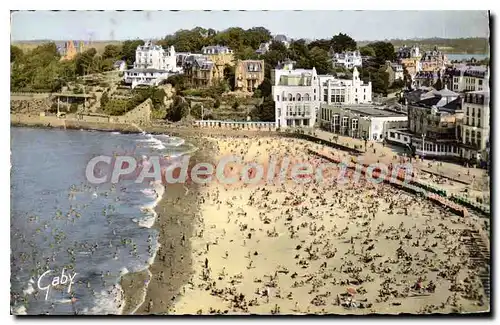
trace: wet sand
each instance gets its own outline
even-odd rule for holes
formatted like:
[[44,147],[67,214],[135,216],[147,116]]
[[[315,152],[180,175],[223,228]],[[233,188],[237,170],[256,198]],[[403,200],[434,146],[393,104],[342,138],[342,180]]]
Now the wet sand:
[[[145,286],[144,281],[149,279],[148,271],[127,274],[122,277],[121,284],[124,293],[125,307],[122,314],[126,315],[131,313],[138,314],[164,314],[175,300],[182,287],[188,280],[192,271],[191,246],[189,239],[193,231],[193,222],[198,206],[198,190],[196,184],[168,184],[163,197],[155,209],[158,216],[154,226],[159,232],[159,248],[153,263],[149,268],[151,275],[149,283]],[[204,160],[204,152],[197,152],[191,157],[190,164],[194,165],[198,161]],[[196,143],[196,139],[186,138],[188,142]],[[146,295],[143,301],[144,293],[146,289]]]

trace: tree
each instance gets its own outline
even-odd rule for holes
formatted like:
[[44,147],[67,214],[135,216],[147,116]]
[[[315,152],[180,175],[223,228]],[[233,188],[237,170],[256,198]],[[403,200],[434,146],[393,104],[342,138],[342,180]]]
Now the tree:
[[270,79],[266,78],[264,78],[262,82],[258,87],[257,89],[260,91],[262,97],[267,97],[271,96],[272,92],[272,85]]
[[197,103],[191,108],[190,113],[191,116],[197,119],[201,119],[202,117],[202,108],[201,104]]
[[331,45],[331,40],[321,39],[311,42],[308,46],[310,50],[311,49],[315,47],[318,47],[328,52],[329,51],[332,44]]
[[111,44],[105,46],[104,51],[102,57],[105,59],[117,59],[121,57],[121,47],[117,45],[113,45]]
[[188,114],[189,110],[189,105],[185,100],[185,99],[180,96],[175,96],[170,108],[167,113],[166,118],[171,121],[175,122],[179,121]]
[[333,36],[332,40],[331,41],[331,46],[332,50],[336,53],[341,53],[347,51],[352,51],[356,50],[357,46],[357,45],[356,41],[346,34],[339,33],[338,35]]
[[246,47],[245,47],[240,51],[235,53],[235,58],[237,59],[244,60],[257,59],[258,57],[257,53],[256,52],[252,47],[248,46]]
[[389,80],[389,76],[387,72],[383,71],[378,71],[376,72],[371,74],[372,86],[373,92],[381,94],[385,96],[387,95],[388,91]]
[[361,56],[375,57],[375,52],[373,48],[369,46],[364,46],[360,48],[360,52]]
[[396,79],[393,83],[391,87],[391,88],[396,89],[400,89],[404,88],[405,84],[404,80],[398,79]]
[[252,120],[257,121],[270,122],[274,122],[275,120],[275,104],[271,97],[266,97],[268,98],[265,98],[262,104],[252,110],[250,113]]
[[296,62],[296,67],[299,68],[306,68],[310,67],[309,56],[309,49],[305,42],[305,40],[301,39],[300,40],[294,41],[290,44],[290,48],[288,49],[289,57],[292,60]]
[[185,75],[177,74],[176,75],[172,75],[167,78],[166,82],[167,84],[171,84],[176,90],[178,92],[180,92],[186,89],[187,89],[187,83]]
[[234,90],[235,82],[235,68],[234,66],[226,65],[224,68],[224,73],[223,71],[224,77],[224,79],[228,81],[227,82],[231,90]]
[[137,47],[141,45],[145,45],[143,40],[128,40],[123,42],[122,47],[121,56],[122,60],[126,61],[127,65],[131,65],[134,64]]
[[438,89],[438,91],[443,89],[444,88],[442,80],[439,78],[433,86],[437,91]]
[[100,101],[100,105],[102,109],[104,109],[108,103],[109,101],[109,96],[107,92],[105,91],[102,95]]
[[315,67],[318,74],[325,74],[329,73],[332,67],[332,66],[328,52],[318,47],[313,47],[309,52],[309,62],[311,66],[311,67]]
[[373,49],[375,53],[375,59],[377,63],[377,64],[381,65],[385,64],[385,61],[394,61],[396,57],[394,47],[391,43],[387,42],[377,42],[367,45],[372,48],[374,48]]
[[10,61],[11,63],[14,62],[21,60],[23,57],[23,52],[19,47],[11,45],[10,48]]
[[98,70],[96,66],[97,60],[95,60],[95,56],[97,52],[95,48],[91,48],[82,53],[80,53],[76,56],[75,61],[75,68],[76,74],[82,76],[91,73],[97,72]]
[[261,43],[267,42],[272,39],[271,32],[267,29],[263,27],[252,27],[254,28],[248,29],[245,33],[244,45],[251,47],[253,49],[257,49]]

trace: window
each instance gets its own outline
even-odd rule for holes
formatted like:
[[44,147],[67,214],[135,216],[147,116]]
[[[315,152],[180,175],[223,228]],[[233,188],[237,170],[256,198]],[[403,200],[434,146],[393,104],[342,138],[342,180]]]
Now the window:
[[400,140],[400,134],[398,132],[397,137],[397,139]]
[[476,108],[472,107],[472,117],[475,117],[475,109]]
[[316,93],[316,87],[314,90],[314,93]]
[[279,103],[279,95],[277,95],[277,100]]
[[408,139],[405,135],[404,140],[406,142],[408,142]]
[[316,101],[316,95],[314,95],[314,101]]
[[395,136],[394,132],[391,132],[389,133],[391,138],[394,138]]
[[306,93],[304,97],[304,101],[310,101],[310,97],[309,94]]
[[343,117],[342,122],[342,126],[344,127],[348,127],[348,117]]
[[466,110],[466,116],[470,115],[469,114],[469,107],[467,107]]
[[466,123],[464,124],[469,125],[469,118],[467,115],[466,119]]
[[325,92],[324,97],[323,101],[325,102],[328,102],[328,96]]
[[481,145],[482,140],[481,137],[481,132],[479,131],[477,131],[477,139],[476,143],[479,145]]
[[480,80],[479,78],[478,83],[480,86],[483,84],[483,80],[481,79]]
[[288,94],[288,101],[292,101],[292,94]]
[[301,101],[301,95],[299,94],[297,94],[296,99],[297,97],[297,101]]
[[357,130],[358,128],[358,121],[357,119],[353,119],[352,122],[352,128],[353,130]]

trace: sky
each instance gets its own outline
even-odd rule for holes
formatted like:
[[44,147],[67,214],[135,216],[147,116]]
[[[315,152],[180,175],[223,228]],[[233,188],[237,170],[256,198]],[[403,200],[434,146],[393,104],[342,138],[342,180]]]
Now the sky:
[[365,40],[405,39],[439,37],[444,38],[477,37],[489,37],[488,13],[484,11],[330,11],[321,11],[110,11],[20,11],[11,13],[11,37],[12,41],[29,40],[114,40],[161,38],[180,29],[190,29],[198,26],[220,30],[230,27],[240,27],[246,29],[258,26],[266,27],[273,34],[284,34],[294,39],[305,38],[309,39],[330,38],[339,32],[346,33],[358,41]]

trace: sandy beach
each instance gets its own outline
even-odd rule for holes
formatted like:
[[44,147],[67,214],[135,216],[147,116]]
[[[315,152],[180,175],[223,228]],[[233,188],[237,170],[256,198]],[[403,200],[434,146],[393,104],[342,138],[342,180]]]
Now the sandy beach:
[[[361,178],[359,182],[298,184],[291,179],[279,184],[235,185],[229,186],[214,181],[193,190],[173,188],[157,208],[161,248],[151,269],[152,276],[145,301],[136,313],[185,314],[370,314],[479,312],[489,310],[489,303],[480,278],[486,272],[484,260],[472,257],[482,244],[471,238],[479,236],[476,229],[486,230],[484,220],[472,214],[467,218],[461,218],[433,203],[385,184],[372,184]],[[203,136],[200,147],[211,153],[216,160],[231,154],[240,156],[245,161],[267,162],[271,155],[294,157],[298,160],[319,162],[317,158],[307,156],[307,148],[329,150],[338,155],[345,154],[303,140],[265,137],[253,139],[243,137]],[[126,296],[131,296],[133,287],[125,277],[122,283]],[[133,310],[128,299],[126,310]]]

